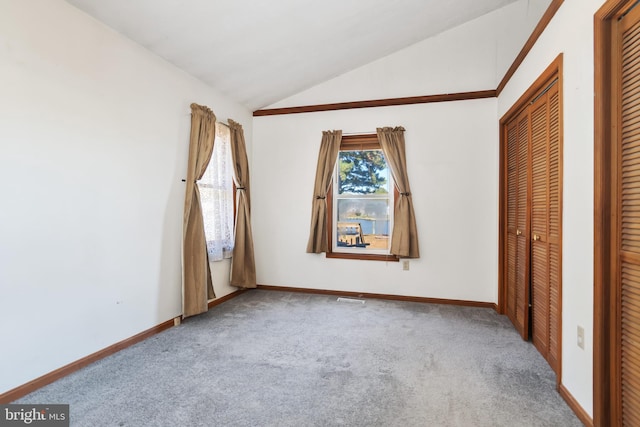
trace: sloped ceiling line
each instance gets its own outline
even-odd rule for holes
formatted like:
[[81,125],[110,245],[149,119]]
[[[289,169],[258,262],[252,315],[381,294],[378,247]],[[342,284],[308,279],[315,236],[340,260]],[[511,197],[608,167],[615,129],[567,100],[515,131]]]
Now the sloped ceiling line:
[[366,0],[277,0],[269,2],[252,0],[135,0],[65,0],[70,4],[87,13],[115,30],[253,111],[286,98],[328,80],[512,3],[518,0]]
[[282,108],[263,109],[252,112],[254,117],[263,116],[301,113],[363,108],[405,105],[424,103],[454,101],[497,97],[508,83],[535,44],[562,4],[565,0],[553,0],[509,68],[496,89],[459,93],[441,94],[399,98],[393,98],[325,104],[311,105]]

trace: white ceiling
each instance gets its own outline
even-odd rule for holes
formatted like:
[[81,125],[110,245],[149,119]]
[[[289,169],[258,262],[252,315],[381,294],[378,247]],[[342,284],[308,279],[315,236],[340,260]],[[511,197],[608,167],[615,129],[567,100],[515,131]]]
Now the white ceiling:
[[72,4],[233,99],[253,110],[261,108],[341,74],[511,3],[517,0],[210,0],[66,0]]

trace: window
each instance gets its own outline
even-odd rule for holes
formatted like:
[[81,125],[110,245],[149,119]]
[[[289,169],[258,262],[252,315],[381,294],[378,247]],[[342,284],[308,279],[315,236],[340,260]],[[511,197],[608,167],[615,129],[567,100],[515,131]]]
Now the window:
[[395,186],[383,152],[375,134],[368,135],[343,136],[336,164],[332,186],[328,196],[328,220],[329,246],[328,257],[384,260],[397,260],[396,256],[390,255],[391,233],[393,229],[393,221]]
[[233,232],[234,222],[234,191],[232,161],[230,147],[230,129],[225,125],[216,122],[214,147],[211,159],[202,178],[198,183],[200,192],[208,254],[210,261],[217,261],[231,257],[234,244]]

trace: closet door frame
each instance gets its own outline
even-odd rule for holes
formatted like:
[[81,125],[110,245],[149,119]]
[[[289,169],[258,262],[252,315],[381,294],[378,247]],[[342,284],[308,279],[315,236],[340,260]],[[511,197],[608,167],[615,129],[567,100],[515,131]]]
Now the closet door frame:
[[[500,314],[506,314],[507,302],[507,236],[507,154],[507,139],[506,126],[525,109],[536,95],[542,92],[556,75],[558,79],[560,124],[560,163],[559,167],[560,179],[562,179],[562,142],[563,128],[562,123],[563,107],[562,96],[563,54],[559,54],[531,86],[503,116],[500,120],[500,155],[499,190],[500,194],[499,203],[499,229],[498,302],[498,310]],[[562,337],[561,314],[560,316],[557,339],[559,344],[556,382],[559,386],[561,377],[562,353],[561,349]],[[560,284],[559,307],[562,311],[562,287],[560,278]],[[560,191],[560,206],[562,206],[562,185]],[[562,270],[561,264],[562,255],[560,253],[560,273]],[[562,240],[560,240],[560,248],[562,248]],[[562,212],[559,217],[562,218]]]

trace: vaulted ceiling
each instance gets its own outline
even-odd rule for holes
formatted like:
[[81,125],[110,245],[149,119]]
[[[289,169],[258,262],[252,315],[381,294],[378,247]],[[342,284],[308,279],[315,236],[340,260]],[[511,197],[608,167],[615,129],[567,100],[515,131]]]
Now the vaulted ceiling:
[[517,0],[272,0],[66,0],[77,7],[226,95],[253,110],[264,107],[298,92],[511,3]]

